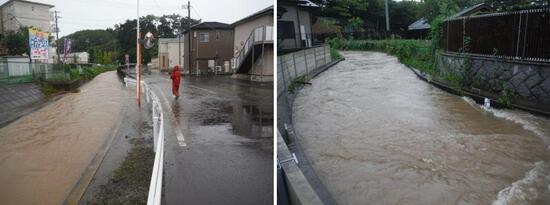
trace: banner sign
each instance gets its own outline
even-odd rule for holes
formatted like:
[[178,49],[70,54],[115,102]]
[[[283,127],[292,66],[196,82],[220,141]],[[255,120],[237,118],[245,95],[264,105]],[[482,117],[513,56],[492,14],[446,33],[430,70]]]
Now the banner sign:
[[72,42],[71,39],[65,38],[64,41],[64,62],[66,62],[67,56],[70,55],[71,50],[71,46]]
[[47,60],[48,58],[49,43],[48,41],[49,37],[49,33],[47,32],[43,32],[37,29],[31,28],[29,28],[29,43],[31,55],[31,59],[34,60]]

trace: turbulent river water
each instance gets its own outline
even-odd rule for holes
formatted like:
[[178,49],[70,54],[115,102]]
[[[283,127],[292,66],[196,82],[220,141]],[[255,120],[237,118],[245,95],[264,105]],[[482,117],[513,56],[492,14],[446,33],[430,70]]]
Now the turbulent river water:
[[515,204],[550,204],[550,119],[514,110],[483,108],[468,98],[449,94],[420,80],[394,57],[375,52],[343,52],[346,59],[311,81],[313,85],[304,87],[299,93],[293,105],[293,120],[302,147],[318,176],[336,201],[340,204]]
[[0,129],[0,185],[0,204],[61,204],[85,171],[98,150],[104,145],[121,119],[127,100],[132,100],[119,81],[116,73],[112,71],[98,75],[92,81],[81,87],[79,93],[70,93],[38,110]]

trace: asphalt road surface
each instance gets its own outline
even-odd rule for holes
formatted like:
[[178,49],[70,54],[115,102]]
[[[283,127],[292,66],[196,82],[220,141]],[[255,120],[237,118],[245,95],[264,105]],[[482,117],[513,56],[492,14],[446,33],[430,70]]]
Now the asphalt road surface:
[[233,79],[229,76],[183,77],[180,87],[180,97],[176,100],[171,93],[171,81],[166,74],[144,75],[144,80],[150,84],[162,102],[164,114],[166,136],[165,141],[165,155],[163,200],[168,204],[273,204],[273,83],[255,83]]

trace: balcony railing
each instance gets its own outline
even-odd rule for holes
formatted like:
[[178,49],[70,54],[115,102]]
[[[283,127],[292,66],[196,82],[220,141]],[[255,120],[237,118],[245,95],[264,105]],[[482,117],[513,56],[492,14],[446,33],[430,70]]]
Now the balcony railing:
[[252,31],[247,39],[244,43],[242,47],[232,60],[232,68],[235,69],[239,67],[243,62],[246,57],[246,56],[253,46],[258,43],[262,43],[266,42],[273,41],[273,27],[271,26],[262,26],[256,28]]

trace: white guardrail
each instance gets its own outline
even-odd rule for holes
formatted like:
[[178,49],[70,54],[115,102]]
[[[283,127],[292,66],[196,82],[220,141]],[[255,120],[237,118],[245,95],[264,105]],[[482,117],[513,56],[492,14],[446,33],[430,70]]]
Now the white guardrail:
[[[147,84],[142,81],[141,84],[143,89],[142,90],[145,96],[145,101],[152,104],[152,109],[153,133],[154,145],[155,157],[147,201],[147,205],[161,205],[162,187],[163,172],[164,152],[164,124],[162,107],[160,101],[158,97]],[[125,77],[124,81],[127,88],[130,83],[135,85],[137,81],[133,79]]]

